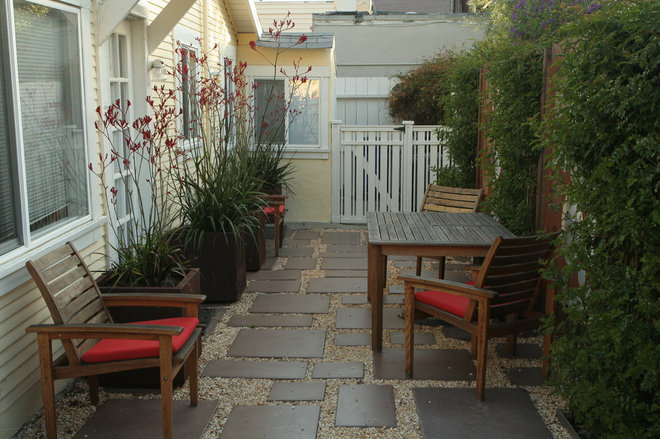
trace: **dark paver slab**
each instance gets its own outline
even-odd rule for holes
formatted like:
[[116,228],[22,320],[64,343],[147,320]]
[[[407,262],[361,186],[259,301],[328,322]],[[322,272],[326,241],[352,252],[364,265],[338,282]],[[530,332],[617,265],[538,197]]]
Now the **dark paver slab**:
[[320,411],[320,407],[307,405],[296,406],[288,405],[269,405],[267,406],[235,406],[232,410],[220,436],[220,439],[254,439],[258,438],[279,439],[314,439],[318,426]]
[[291,313],[304,314],[329,313],[329,305],[330,297],[322,295],[277,294],[271,295],[261,295],[256,297],[249,311],[253,313]]
[[271,379],[302,379],[306,376],[307,362],[291,361],[265,361],[243,360],[210,360],[200,376],[207,377],[240,378]]
[[330,270],[367,270],[367,258],[330,258],[324,257],[320,267],[323,270],[329,269]]
[[523,386],[541,386],[545,382],[542,375],[542,367],[514,367],[506,371],[506,374],[512,384]]
[[343,295],[341,301],[342,304],[351,304],[355,305],[366,304],[368,303],[368,300],[367,295],[363,294],[350,294],[348,295]]
[[335,346],[356,346],[371,345],[371,333],[339,333],[335,334],[334,341]]
[[360,362],[338,363],[330,362],[315,363],[312,375],[313,379],[353,378],[362,379],[364,376],[364,364]]
[[[139,438],[162,438],[161,407],[160,399],[140,400],[110,399],[101,405],[75,435],[75,439],[93,438],[98,439]],[[189,401],[173,400],[174,438],[183,439],[200,438],[204,432],[218,404],[217,401],[200,400],[196,407],[190,407]]]
[[368,251],[368,247],[365,245],[336,245],[328,244],[325,249],[325,253],[329,254],[330,253],[362,253],[366,254]]
[[[336,329],[371,329],[371,308],[339,307],[336,316]],[[383,327],[387,329],[400,329],[404,328],[404,320],[398,317],[398,313],[402,310],[398,308],[383,308]]]
[[247,279],[251,281],[254,280],[299,280],[302,274],[302,270],[263,270],[263,269],[256,272],[247,272]]
[[366,279],[368,274],[367,270],[325,270],[326,278],[361,278]]
[[542,348],[538,344],[526,343],[517,343],[516,349],[516,353],[512,358],[506,354],[506,343],[501,343],[496,346],[496,351],[499,356],[505,358],[539,359],[542,358],[543,354]]
[[404,302],[404,295],[400,294],[388,294],[384,296],[383,301],[384,304],[403,304]]
[[293,237],[295,239],[314,240],[319,239],[320,235],[320,231],[306,230],[298,230],[300,231],[296,231]]
[[289,257],[284,267],[285,270],[295,269],[296,270],[311,270],[316,268],[317,258],[301,257]]
[[349,245],[359,245],[360,243],[361,236],[360,232],[345,232],[327,232],[323,233],[322,238],[322,243],[330,244]]
[[391,294],[403,294],[404,292],[404,288],[403,284],[396,284],[394,285],[389,285],[388,288],[388,292]]
[[325,382],[296,382],[292,383],[288,382],[279,382],[273,384],[267,401],[320,401],[324,399],[325,395]]
[[307,288],[307,293],[367,293],[367,282],[366,278],[311,278]]
[[312,325],[313,319],[311,315],[233,315],[227,323],[228,326],[249,327],[311,327]]
[[471,340],[471,334],[459,328],[451,326],[447,326],[442,329],[443,335],[448,338],[452,338],[467,341]]
[[482,439],[486,437],[490,439],[551,439],[551,435],[535,408],[526,391],[522,389],[506,389],[498,388],[486,389],[484,402],[477,401],[474,388],[420,388],[414,390],[417,408],[424,439],[440,438]]
[[[431,333],[425,332],[423,333],[415,333],[414,338],[414,345],[431,345],[435,344],[435,336]],[[404,344],[405,340],[405,332],[390,332],[390,344]]]
[[204,325],[203,334],[212,334],[214,331],[217,325],[221,320],[227,310],[226,308],[220,308],[212,306],[206,305],[202,305],[200,308],[200,312],[201,316],[200,321]]
[[300,280],[255,280],[250,282],[245,291],[249,293],[255,292],[268,293],[298,292],[300,289]]
[[[476,376],[476,370],[468,350],[454,349],[414,349],[414,356],[413,379],[424,380],[432,380],[463,381],[474,380]],[[403,349],[384,349],[379,353],[374,353],[374,377],[378,379],[405,379],[405,355]]]
[[256,329],[248,328],[240,330],[229,349],[228,356],[235,357],[251,357],[280,358],[284,357],[301,358],[322,357],[325,340],[325,331],[305,329],[296,330],[284,329]]
[[312,257],[314,252],[314,247],[284,247],[280,249],[279,254],[280,257]]
[[391,385],[372,385],[343,385],[339,387],[336,418],[335,425],[343,427],[396,427],[396,419],[393,388]]
[[367,259],[367,252],[327,252],[320,255],[325,259]]

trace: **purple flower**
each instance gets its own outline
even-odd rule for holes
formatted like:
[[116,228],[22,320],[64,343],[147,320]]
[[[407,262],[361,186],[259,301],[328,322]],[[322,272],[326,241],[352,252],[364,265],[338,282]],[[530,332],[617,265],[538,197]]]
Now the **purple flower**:
[[602,8],[602,7],[599,3],[595,2],[594,2],[587,8],[586,13],[586,14],[590,14]]

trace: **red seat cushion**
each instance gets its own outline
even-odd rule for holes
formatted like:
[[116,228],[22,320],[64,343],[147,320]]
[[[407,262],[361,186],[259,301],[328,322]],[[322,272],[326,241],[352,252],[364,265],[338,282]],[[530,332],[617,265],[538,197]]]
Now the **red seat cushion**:
[[275,214],[275,208],[277,207],[279,211],[280,215],[283,214],[284,210],[284,205],[280,205],[278,206],[270,207],[266,207],[263,209],[266,214],[271,215]]
[[[159,342],[150,340],[114,339],[102,339],[81,357],[82,361],[88,363],[97,363],[101,362],[158,357],[159,353]],[[177,335],[172,338],[172,347],[173,353],[178,352],[185,343],[188,340],[199,323],[199,319],[192,317],[180,317],[137,322],[129,323],[131,324],[177,326],[184,328],[181,334]]]
[[[468,298],[440,291],[424,291],[415,293],[415,300],[420,302],[443,310],[460,317],[464,316],[468,306],[469,302]],[[474,285],[474,282],[470,281],[465,283],[469,285]]]

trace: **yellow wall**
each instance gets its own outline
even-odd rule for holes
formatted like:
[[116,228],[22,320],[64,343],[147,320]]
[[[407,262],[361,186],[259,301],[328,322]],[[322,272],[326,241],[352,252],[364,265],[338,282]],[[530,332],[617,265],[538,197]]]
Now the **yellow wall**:
[[293,194],[289,193],[289,198],[287,202],[287,212],[286,221],[299,222],[330,222],[331,216],[331,192],[332,186],[331,175],[331,161],[327,159],[293,159],[294,169],[295,169],[291,183]]

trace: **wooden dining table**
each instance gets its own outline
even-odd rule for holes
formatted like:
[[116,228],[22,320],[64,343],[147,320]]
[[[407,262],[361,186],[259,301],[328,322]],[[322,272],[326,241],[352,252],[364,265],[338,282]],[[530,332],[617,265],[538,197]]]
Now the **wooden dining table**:
[[368,296],[371,303],[372,349],[377,352],[382,350],[383,310],[383,291],[386,285],[387,263],[387,255],[405,255],[429,257],[438,256],[484,256],[497,236],[508,237],[516,237],[513,233],[500,224],[492,217],[484,213],[421,212],[418,213],[388,212],[386,213],[367,213],[368,239]]

